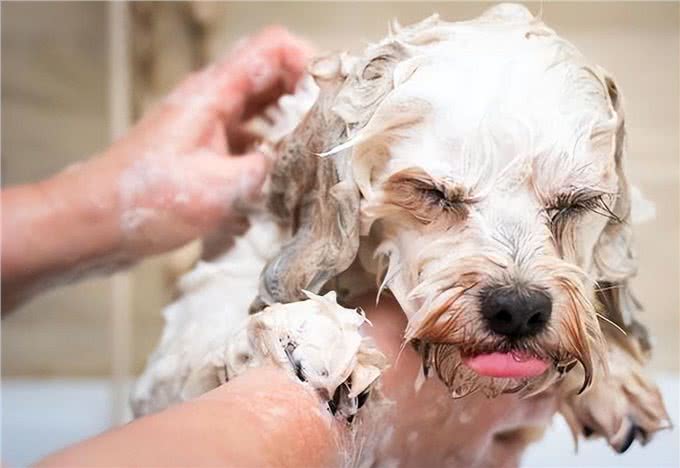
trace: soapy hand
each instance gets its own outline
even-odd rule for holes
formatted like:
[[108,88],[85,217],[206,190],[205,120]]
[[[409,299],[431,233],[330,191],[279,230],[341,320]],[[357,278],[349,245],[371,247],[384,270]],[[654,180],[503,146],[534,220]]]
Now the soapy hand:
[[227,58],[189,77],[122,139],[114,144],[105,155],[121,164],[113,173],[118,177],[118,206],[120,210],[120,226],[125,246],[142,255],[164,251],[181,245],[210,231],[236,232],[243,226],[238,207],[245,204],[258,193],[268,169],[268,161],[263,155],[255,152],[243,154],[248,148],[248,136],[242,129],[243,123],[272,103],[281,95],[293,90],[304,69],[309,50],[305,44],[280,28],[269,28],[252,38],[241,41]]
[[243,124],[277,100],[282,94],[292,91],[303,73],[310,50],[306,44],[280,28],[268,28],[252,38],[242,40],[226,58],[190,76],[128,132],[100,155],[70,167],[43,181],[2,189],[2,285],[3,313],[45,288],[70,282],[96,272],[105,273],[130,265],[146,256],[176,248],[196,238],[218,232],[222,241],[244,228],[244,218],[239,210],[258,195],[268,169],[268,159],[254,151]]

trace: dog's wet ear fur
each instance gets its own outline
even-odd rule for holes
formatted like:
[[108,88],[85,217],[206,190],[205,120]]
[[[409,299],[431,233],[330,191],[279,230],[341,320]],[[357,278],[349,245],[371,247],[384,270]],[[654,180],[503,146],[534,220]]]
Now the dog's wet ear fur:
[[605,74],[602,79],[611,107],[618,120],[615,137],[615,161],[618,180],[618,196],[613,211],[615,218],[611,219],[598,240],[593,253],[593,258],[597,274],[596,297],[602,309],[600,313],[627,333],[624,335],[610,324],[601,321],[602,328],[608,336],[616,340],[620,345],[641,362],[646,360],[650,350],[649,338],[646,328],[636,319],[642,308],[632,293],[630,282],[637,272],[637,264],[632,245],[632,225],[631,212],[633,200],[631,187],[624,170],[625,139],[626,135],[622,97],[613,79]]
[[278,222],[291,230],[292,238],[266,266],[261,277],[259,295],[251,307],[251,312],[257,312],[265,306],[277,302],[286,303],[304,299],[303,289],[317,294],[327,282],[349,267],[357,255],[359,244],[359,211],[360,193],[352,177],[350,161],[352,148],[343,149],[329,156],[320,156],[346,142],[367,123],[377,106],[392,89],[392,69],[401,58],[399,46],[390,44],[375,47],[372,54],[362,58],[339,54],[317,59],[310,67],[310,72],[319,87],[319,98],[294,132],[280,142],[275,149],[278,156],[270,178],[268,208]]

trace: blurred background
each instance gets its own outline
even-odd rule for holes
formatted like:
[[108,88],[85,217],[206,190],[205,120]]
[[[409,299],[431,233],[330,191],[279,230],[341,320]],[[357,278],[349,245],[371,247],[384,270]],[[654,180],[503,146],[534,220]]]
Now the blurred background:
[[[237,39],[271,23],[278,23],[307,38],[320,49],[354,49],[385,36],[388,20],[396,17],[404,25],[438,12],[446,20],[466,19],[480,14],[489,3],[201,3],[4,2],[1,9],[2,95],[2,186],[36,181],[99,151],[190,71],[225,53]],[[150,259],[124,275],[90,280],[43,294],[2,320],[2,461],[8,466],[22,466],[63,446],[127,420],[126,403],[130,379],[139,374],[164,325],[159,311],[172,297],[174,282],[187,251]],[[628,173],[647,198],[656,203],[656,220],[636,227],[640,274],[633,284],[646,309],[644,319],[656,341],[651,369],[662,385],[672,417],[678,424],[679,246],[679,105],[680,20],[678,3],[550,3],[526,5],[560,33],[614,75],[624,96],[629,137]],[[524,463],[528,466],[679,466],[678,432],[663,434],[646,449],[635,447],[623,457],[613,457],[602,441],[582,444],[577,458],[564,424],[557,420],[546,441],[530,451]]]

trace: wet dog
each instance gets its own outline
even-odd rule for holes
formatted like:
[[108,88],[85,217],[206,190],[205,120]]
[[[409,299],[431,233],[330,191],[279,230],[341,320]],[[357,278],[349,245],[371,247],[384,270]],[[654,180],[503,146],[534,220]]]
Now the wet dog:
[[[625,451],[635,438],[643,443],[669,423],[660,395],[640,370],[650,354],[646,331],[636,319],[640,306],[631,293],[630,279],[637,273],[631,238],[631,207],[635,196],[625,173],[625,123],[621,94],[613,78],[521,6],[500,4],[472,21],[449,23],[434,17],[405,28],[395,24],[387,38],[357,55],[339,54],[318,58],[309,69],[314,81],[253,125],[276,162],[266,188],[266,207],[253,211],[250,230],[234,249],[183,278],[183,296],[166,311],[167,324],[163,339],[137,389],[137,412],[147,412],[217,385],[216,370],[223,369],[221,381],[239,373],[236,356],[247,357],[246,367],[264,362],[253,358],[257,341],[282,342],[251,327],[236,331],[237,318],[263,321],[280,304],[304,304],[305,292],[335,291],[340,302],[371,289],[392,294],[408,318],[403,340],[416,348],[422,359],[421,380],[436,374],[455,399],[478,393],[490,399],[512,392],[525,399],[549,390],[559,395],[559,407],[575,434],[601,435],[618,451]],[[337,380],[320,384],[329,399],[354,371],[346,360],[335,373],[336,360],[320,370],[309,350],[291,355],[305,338],[299,337],[286,354],[296,375],[312,382],[329,371]],[[359,413],[358,394],[370,391],[384,363],[373,354],[371,377],[342,399],[345,417]],[[239,332],[246,335],[238,351],[233,345]],[[323,327],[309,326],[312,335]]]

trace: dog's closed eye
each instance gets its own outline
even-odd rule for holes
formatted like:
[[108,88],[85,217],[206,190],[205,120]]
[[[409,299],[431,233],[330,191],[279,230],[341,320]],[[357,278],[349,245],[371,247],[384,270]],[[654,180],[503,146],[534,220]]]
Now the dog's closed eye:
[[385,203],[404,209],[421,222],[427,224],[439,219],[445,219],[450,222],[462,220],[467,216],[469,205],[472,201],[464,187],[442,180],[436,180],[420,169],[414,168],[400,171],[389,178],[383,187],[385,194]]
[[558,230],[562,228],[567,221],[575,220],[584,214],[590,212],[600,215],[617,222],[621,221],[615,213],[611,210],[610,204],[617,195],[610,193],[597,190],[582,189],[561,193],[555,196],[548,204],[545,209],[548,219],[550,225],[553,230]]

